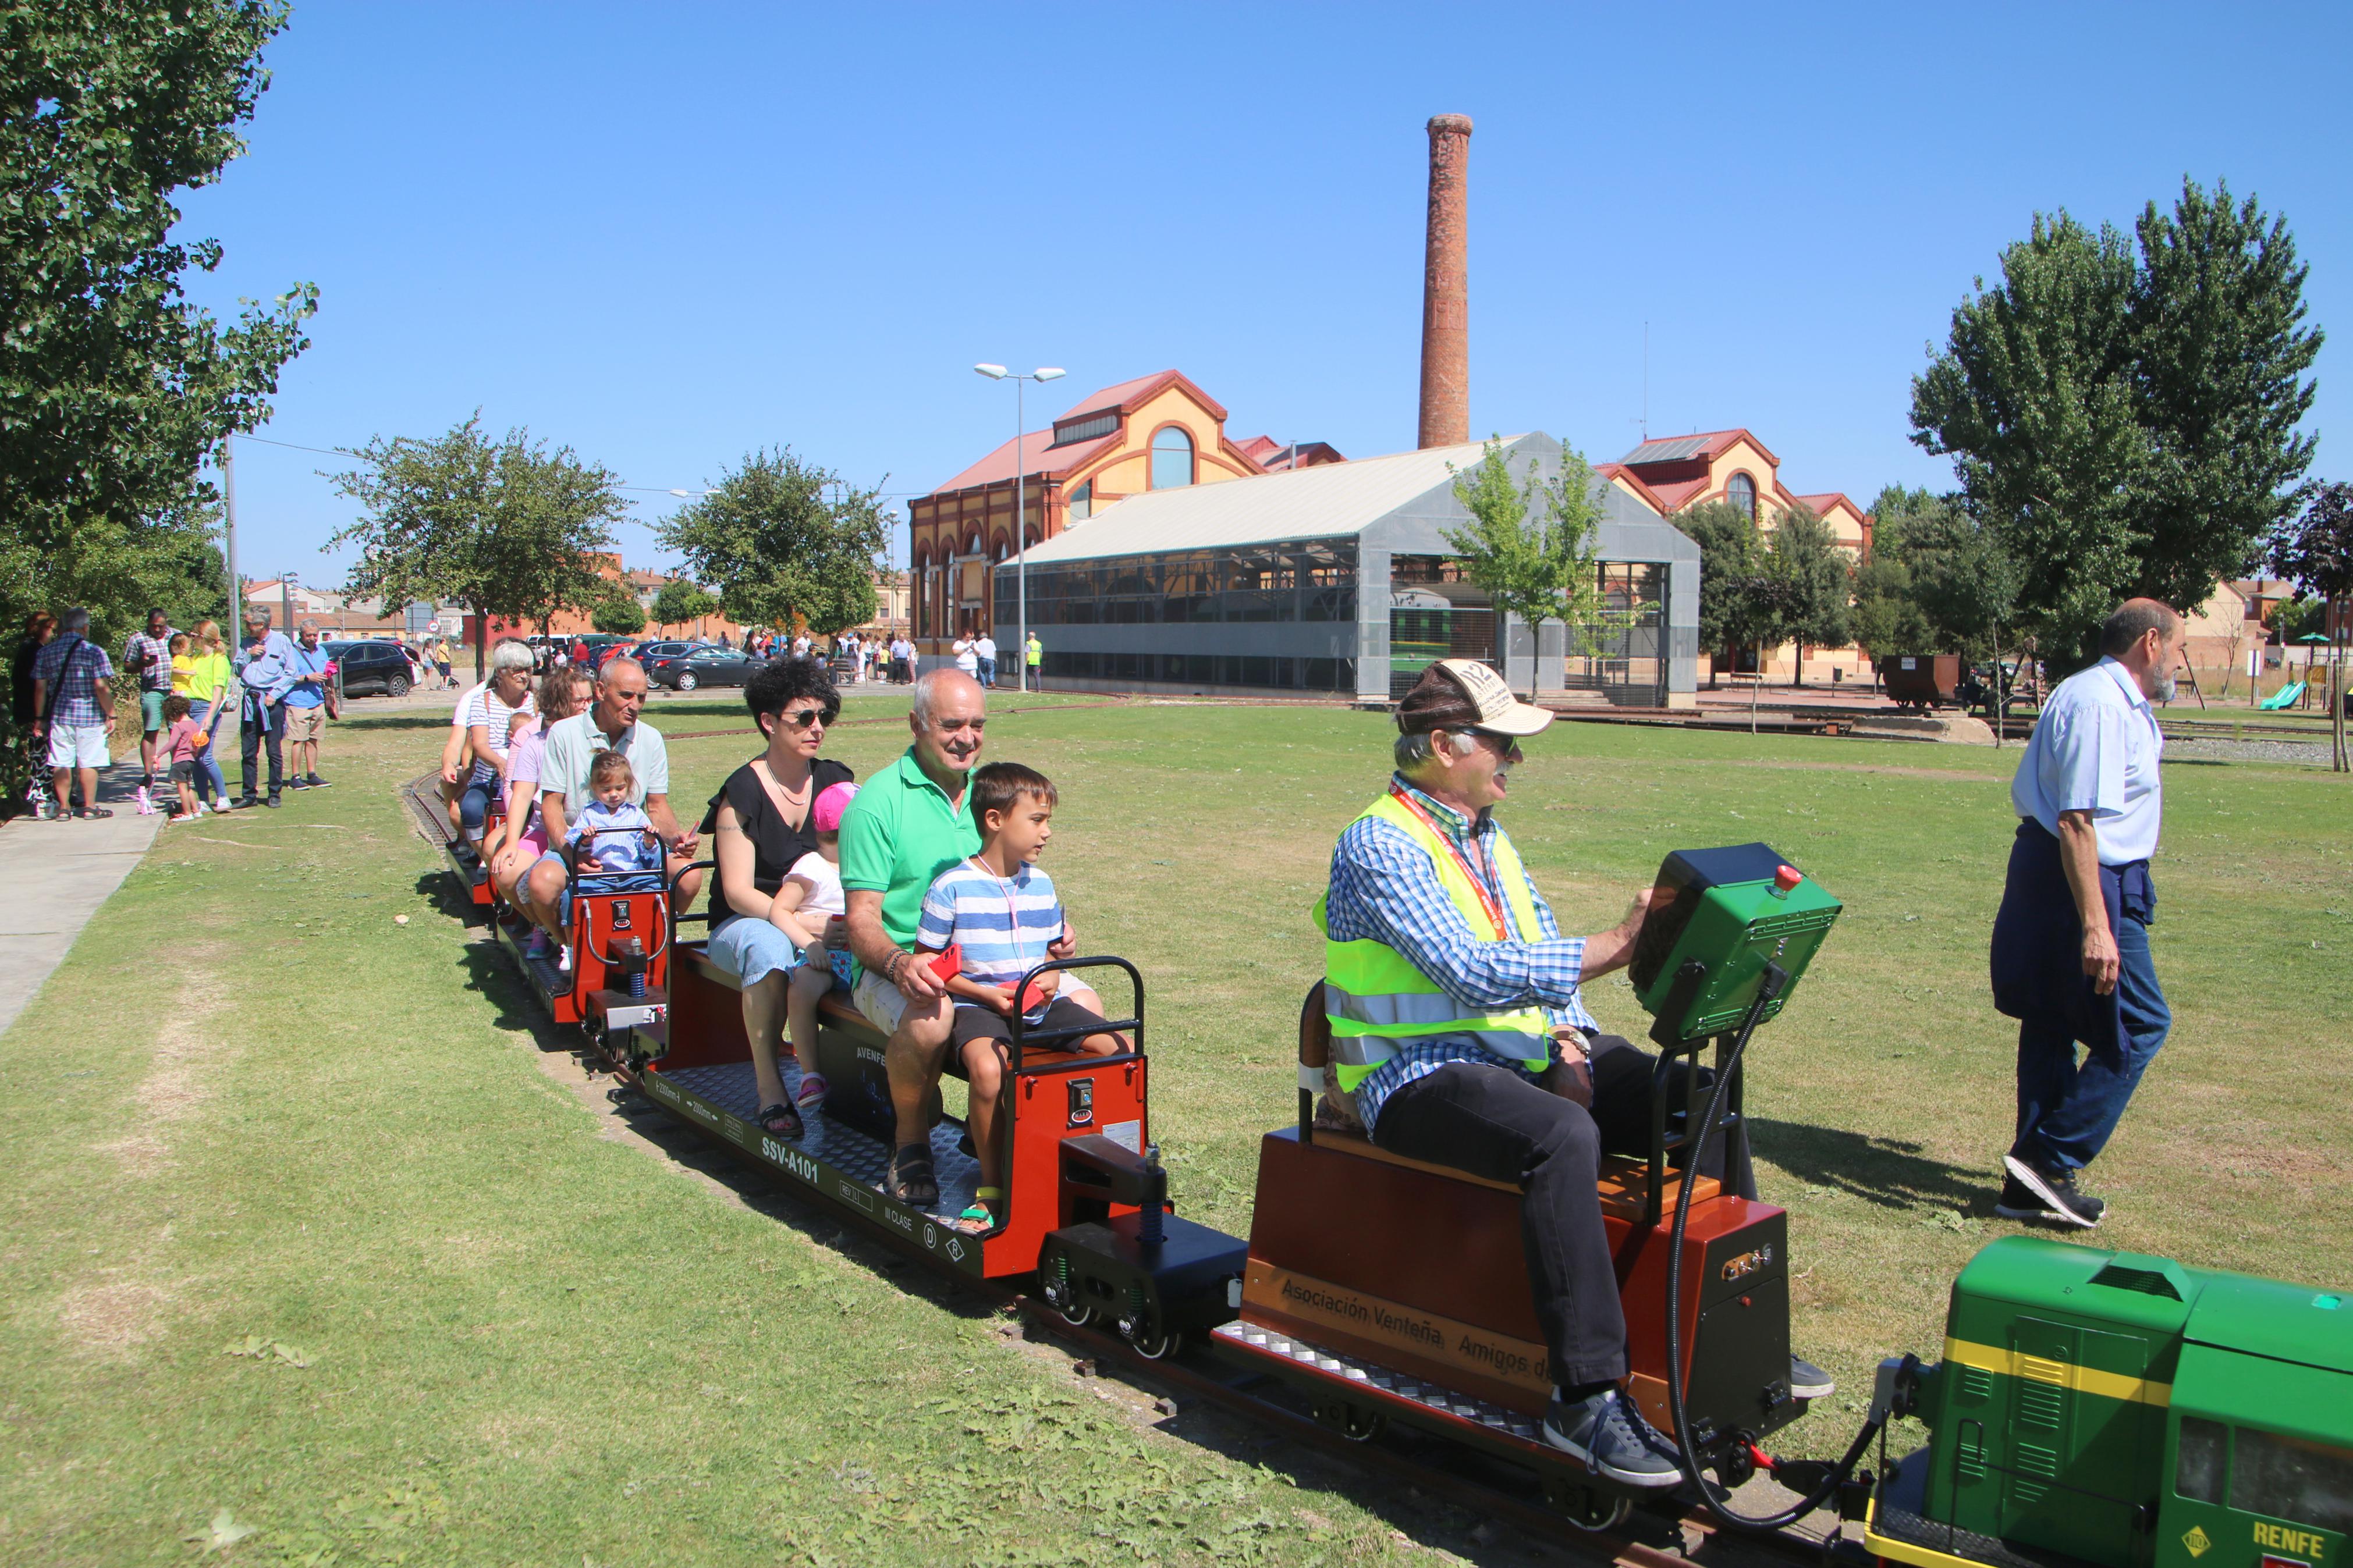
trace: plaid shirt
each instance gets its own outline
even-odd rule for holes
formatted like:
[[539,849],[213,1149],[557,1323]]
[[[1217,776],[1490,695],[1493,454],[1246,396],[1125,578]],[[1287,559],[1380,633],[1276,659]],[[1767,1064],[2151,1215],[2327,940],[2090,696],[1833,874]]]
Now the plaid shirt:
[[[1599,1032],[1578,994],[1585,945],[1583,939],[1563,937],[1548,905],[1523,872],[1539,930],[1502,942],[1482,941],[1473,931],[1440,881],[1430,856],[1404,831],[1382,819],[1358,818],[1341,837],[1332,861],[1325,911],[1328,934],[1335,941],[1374,940],[1394,948],[1468,1009],[1480,1011],[1541,1005],[1553,1024]],[[1454,1060],[1504,1065],[1534,1079],[1517,1064],[1505,1064],[1466,1034],[1451,1034],[1398,1042],[1401,1050],[1369,1074],[1355,1089],[1356,1109],[1369,1131],[1391,1091]],[[1493,846],[1504,832],[1486,812],[1472,821],[1398,777],[1394,779],[1457,846],[1511,921],[1515,919],[1503,892]]]
[[[79,637],[60,636],[43,647],[35,663],[34,677],[57,695],[51,721],[60,726],[94,726],[106,722],[95,699],[94,683],[98,679],[112,677],[113,669],[103,648]],[[73,653],[69,666],[67,654]]]
[[[169,637],[174,634],[168,626],[163,637],[152,637],[143,632],[133,633],[126,642],[123,668],[138,671],[141,690],[169,692],[171,687],[172,657],[169,648]],[[152,661],[142,668],[140,662],[142,655],[153,655]]]

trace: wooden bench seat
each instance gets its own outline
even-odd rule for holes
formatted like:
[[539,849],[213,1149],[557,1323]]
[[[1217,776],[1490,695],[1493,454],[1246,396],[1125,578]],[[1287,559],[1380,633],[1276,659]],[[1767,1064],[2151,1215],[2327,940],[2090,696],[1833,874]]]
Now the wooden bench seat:
[[[1384,1149],[1360,1134],[1320,1128],[1314,1131],[1313,1146],[1356,1157],[1370,1159],[1451,1181],[1514,1194],[1522,1191],[1515,1184],[1495,1181],[1450,1167],[1410,1158]],[[1596,1189],[1604,1211],[1632,1221],[1640,1221],[1646,1205],[1648,1179],[1647,1162],[1637,1156],[1604,1155]],[[1698,1176],[1693,1201],[1698,1204],[1719,1194],[1722,1187],[1716,1177]],[[1670,1208],[1677,1202],[1683,1173],[1670,1169],[1663,1183],[1662,1203]]]

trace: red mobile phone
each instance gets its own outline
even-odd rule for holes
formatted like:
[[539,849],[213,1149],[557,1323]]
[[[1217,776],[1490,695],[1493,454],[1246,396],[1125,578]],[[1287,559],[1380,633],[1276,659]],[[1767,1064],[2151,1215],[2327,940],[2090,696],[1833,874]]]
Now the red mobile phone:
[[930,966],[935,976],[944,983],[961,973],[961,945],[953,943],[930,960]]

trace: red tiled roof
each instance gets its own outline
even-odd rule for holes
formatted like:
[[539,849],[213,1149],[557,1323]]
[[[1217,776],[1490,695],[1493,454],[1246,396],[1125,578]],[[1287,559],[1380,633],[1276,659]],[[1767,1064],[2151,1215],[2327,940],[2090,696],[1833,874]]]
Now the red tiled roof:
[[1228,417],[1228,410],[1180,372],[1169,369],[1103,388],[1084,398],[1058,417],[1058,424],[1089,413],[1114,410],[1127,414],[1171,384],[1181,384],[1220,423]]
[[1827,516],[1833,508],[1842,505],[1860,518],[1862,514],[1862,510],[1842,492],[1824,492],[1811,495],[1797,495],[1793,499],[1819,515]]
[[[1053,447],[1051,428],[1020,437],[1020,460],[1028,477],[1061,478],[1120,442],[1123,435],[1116,430],[1089,440]],[[980,486],[1010,481],[1015,477],[1016,443],[1008,440],[975,464],[936,487],[933,494],[946,493]]]
[[1276,441],[1271,436],[1261,435],[1236,443],[1238,449],[1262,466],[1268,457],[1282,449],[1283,444]]
[[1596,465],[1595,473],[1602,479],[1625,484],[1643,501],[1663,516],[1670,510],[1653,489],[1640,475],[1622,464],[1613,462]]

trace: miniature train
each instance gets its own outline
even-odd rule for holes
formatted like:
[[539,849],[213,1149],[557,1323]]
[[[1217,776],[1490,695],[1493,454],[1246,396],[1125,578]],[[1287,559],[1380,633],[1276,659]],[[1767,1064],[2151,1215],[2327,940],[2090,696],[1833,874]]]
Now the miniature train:
[[[1176,1215],[1151,1131],[1144,980],[1125,961],[1103,957],[1052,964],[1127,983],[1129,1051],[1079,1057],[1038,1036],[1014,1043],[1008,1197],[1001,1224],[976,1234],[955,1222],[979,1176],[958,1120],[942,1112],[932,1133],[940,1200],[917,1210],[881,1190],[891,1133],[879,1032],[833,994],[821,1010],[816,1056],[829,1089],[797,1140],[762,1131],[735,982],[681,931],[695,921],[665,892],[573,890],[570,968],[527,957],[519,933],[499,920],[499,938],[558,1022],[579,1026],[607,1067],[654,1101],[777,1172],[801,1196],[945,1271],[1020,1290],[1072,1325],[1094,1325],[1144,1357],[1215,1357],[1225,1386],[1271,1383],[1347,1439],[1371,1440],[1394,1423],[1510,1461],[1530,1476],[1559,1519],[1587,1531],[1620,1526],[1636,1507],[1675,1513],[1704,1506],[1736,1526],[1763,1523],[1732,1509],[1727,1493],[1763,1464],[1815,1506],[1864,1522],[1863,1549],[1882,1563],[1994,1568],[2335,1568],[2353,1534],[2353,1308],[2328,1293],[2033,1237],[1992,1242],[1956,1281],[1943,1362],[1882,1363],[1869,1420],[1839,1465],[1772,1460],[1760,1444],[1808,1409],[1788,1387],[1789,1259],[1784,1211],[1737,1191],[1746,1166],[1740,1058],[1749,1032],[1781,1008],[1840,910],[1837,901],[1761,844],[1669,856],[1632,973],[1666,1072],[1714,1047],[1715,1072],[1685,1074],[1683,1105],[1658,1095],[1650,1148],[1606,1161],[1599,1188],[1629,1328],[1630,1392],[1658,1428],[1681,1434],[1687,1481],[1670,1495],[1628,1493],[1546,1444],[1537,1427],[1550,1390],[1519,1242],[1516,1189],[1398,1156],[1315,1118],[1328,1039],[1316,991],[1302,1008],[1298,1121],[1263,1137],[1250,1237],[1239,1239]],[[478,861],[431,805],[416,802],[476,902],[500,911]],[[1928,1446],[1887,1466],[1886,1425],[1907,1415],[1926,1422]],[[1378,1229],[1335,1223],[1343,1212],[1388,1216]],[[1874,1436],[1883,1460],[1877,1479],[1857,1468]],[[1723,1176],[1697,1173],[1712,1139]]]

